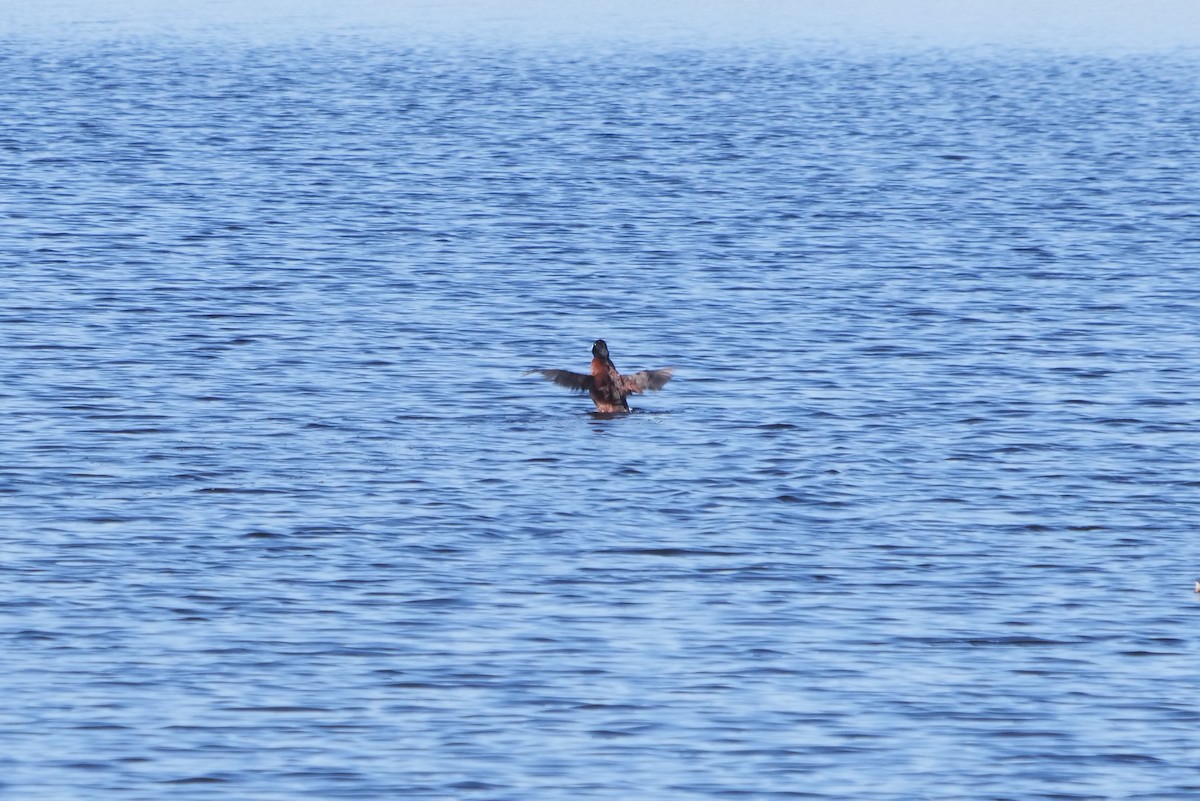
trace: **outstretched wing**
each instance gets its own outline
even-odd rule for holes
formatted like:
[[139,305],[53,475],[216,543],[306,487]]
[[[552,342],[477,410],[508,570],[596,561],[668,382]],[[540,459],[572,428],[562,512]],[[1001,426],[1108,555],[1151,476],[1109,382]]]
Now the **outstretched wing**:
[[625,390],[631,393],[639,393],[649,390],[657,391],[662,389],[672,376],[674,368],[664,368],[662,369],[641,371],[622,377]]
[[558,385],[580,392],[590,391],[594,385],[592,376],[564,370],[552,369],[536,369],[527,371],[525,375],[536,373]]

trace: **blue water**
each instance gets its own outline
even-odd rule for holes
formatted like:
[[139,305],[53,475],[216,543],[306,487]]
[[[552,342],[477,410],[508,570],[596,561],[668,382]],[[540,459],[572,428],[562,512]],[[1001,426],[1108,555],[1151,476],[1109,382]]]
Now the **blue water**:
[[[246,799],[1193,799],[1200,790],[1199,604],[1200,382],[1200,98],[1195,54],[771,47],[409,45],[386,37],[72,36],[47,34],[0,41],[3,305],[0,309],[0,591],[0,784],[12,799]],[[622,371],[675,366],[664,392],[631,398],[634,414],[599,419],[588,400],[521,373],[533,367],[584,370],[599,336]]]

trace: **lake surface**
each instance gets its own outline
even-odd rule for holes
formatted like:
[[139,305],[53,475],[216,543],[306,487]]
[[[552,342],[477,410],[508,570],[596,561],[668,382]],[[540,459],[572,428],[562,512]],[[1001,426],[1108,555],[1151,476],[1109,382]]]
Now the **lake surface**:
[[[0,212],[2,445],[0,449],[0,784],[18,799],[861,799],[1193,799],[1200,791],[1200,608],[1192,584],[1200,569],[1200,281],[1200,56],[1188,52],[1111,55],[1021,50],[865,50],[826,45],[753,47],[417,45],[386,37],[58,36],[48,33],[0,41]],[[534,367],[586,370],[592,340],[604,337],[620,370],[675,366],[676,379],[621,418],[594,417],[589,401],[521,372]]]

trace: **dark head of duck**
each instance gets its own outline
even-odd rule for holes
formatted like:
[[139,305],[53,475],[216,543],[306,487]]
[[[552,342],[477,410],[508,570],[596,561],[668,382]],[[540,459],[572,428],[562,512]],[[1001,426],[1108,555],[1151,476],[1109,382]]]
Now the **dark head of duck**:
[[592,352],[595,358],[603,361],[608,364],[612,364],[609,354],[606,342],[601,339],[595,341],[593,345]]

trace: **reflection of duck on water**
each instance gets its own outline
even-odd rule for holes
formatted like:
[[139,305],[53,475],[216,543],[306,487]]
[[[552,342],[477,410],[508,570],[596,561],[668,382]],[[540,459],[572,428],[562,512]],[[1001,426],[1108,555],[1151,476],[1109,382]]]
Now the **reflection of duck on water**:
[[526,374],[537,373],[559,385],[581,392],[588,392],[599,413],[613,413],[630,411],[626,399],[627,395],[652,390],[661,390],[671,377],[674,368],[646,370],[623,376],[618,372],[609,356],[607,345],[604,340],[597,340],[592,347],[593,357],[588,375],[564,370],[550,369],[529,370]]

